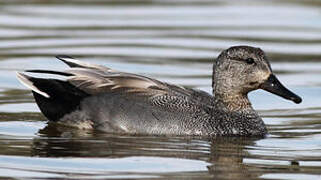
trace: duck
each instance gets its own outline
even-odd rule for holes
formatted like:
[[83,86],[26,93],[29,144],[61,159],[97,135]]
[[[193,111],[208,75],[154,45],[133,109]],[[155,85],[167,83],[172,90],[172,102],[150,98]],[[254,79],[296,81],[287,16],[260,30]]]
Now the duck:
[[[17,72],[17,78],[22,84],[31,89],[36,102],[44,116],[51,122],[80,129],[103,131],[107,133],[138,135],[192,136],[264,136],[268,133],[265,123],[259,115],[253,108],[248,98],[248,93],[258,89],[262,89],[296,103],[301,103],[302,99],[282,85],[273,72],[265,52],[259,48],[243,45],[234,46],[222,51],[213,63],[212,84],[212,94],[199,90],[164,82],[141,75],[119,71],[100,65],[84,62],[65,55],[55,56],[70,67],[63,71],[43,70],[39,69]],[[33,76],[29,74],[36,73],[53,75],[57,78],[46,78]]]

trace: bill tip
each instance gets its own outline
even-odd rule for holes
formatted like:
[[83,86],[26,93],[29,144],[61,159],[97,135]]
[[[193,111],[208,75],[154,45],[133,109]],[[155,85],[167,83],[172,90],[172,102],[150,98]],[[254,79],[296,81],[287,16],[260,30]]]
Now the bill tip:
[[302,98],[298,97],[294,98],[291,100],[297,104],[300,104],[302,102]]

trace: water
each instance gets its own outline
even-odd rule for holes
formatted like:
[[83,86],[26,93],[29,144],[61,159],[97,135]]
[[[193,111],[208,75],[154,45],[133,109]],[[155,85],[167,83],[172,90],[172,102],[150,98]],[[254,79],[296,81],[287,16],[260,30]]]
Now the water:
[[[0,1],[0,179],[194,179],[321,179],[321,26],[320,1],[216,1],[198,0],[154,1],[103,1],[75,0],[67,2],[57,0],[45,1],[14,1]],[[175,137],[134,136],[122,136],[97,132],[83,131],[49,125],[38,109],[29,90],[22,86],[15,78],[15,71],[34,68],[61,69],[66,67],[53,57],[58,54],[73,55],[87,61],[109,66],[115,69],[146,75],[165,81],[190,87],[197,88],[210,92],[212,62],[221,50],[233,45],[242,44],[258,46],[266,51],[276,74],[284,84],[303,98],[303,103],[297,105],[263,91],[257,91],[250,94],[250,99],[263,118],[269,129],[269,135],[265,138],[248,138],[226,137],[207,139]]]

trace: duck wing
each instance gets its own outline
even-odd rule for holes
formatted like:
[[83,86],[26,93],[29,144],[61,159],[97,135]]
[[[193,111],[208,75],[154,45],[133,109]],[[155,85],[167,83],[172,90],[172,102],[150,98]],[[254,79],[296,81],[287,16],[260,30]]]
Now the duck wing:
[[122,72],[103,66],[86,63],[72,58],[68,56],[57,56],[57,58],[61,60],[67,64],[72,68],[65,72],[73,75],[68,78],[68,82],[87,93],[92,94],[117,92],[124,93],[134,93],[137,95],[141,94],[147,96],[155,97],[156,96],[166,95],[166,97],[174,96],[180,99],[189,100],[187,101],[209,105],[211,102],[212,96],[206,92],[200,90],[196,90],[180,86],[162,82],[151,78],[140,75],[130,73]]
[[[118,71],[104,66],[92,64],[85,62],[77,60],[69,56],[62,55],[57,56],[57,58],[67,64],[70,68],[65,71],[37,70],[28,70],[25,72],[40,73],[56,75],[65,77],[65,81],[69,83],[77,88],[82,91],[90,95],[94,95],[102,93],[114,93],[112,92],[135,94],[142,94],[150,96],[154,96],[166,94],[173,93],[180,96],[187,95],[189,92],[183,87],[178,86],[169,84],[150,78],[140,75]],[[39,94],[43,95],[48,98],[47,93],[42,91],[34,85],[35,83],[27,81],[32,78],[21,73],[18,77],[25,85],[31,89]],[[34,82],[37,78],[33,78]],[[22,79],[21,77],[27,77]]]
[[114,92],[125,93],[158,93],[162,94],[167,92],[167,86],[163,83],[159,81],[139,75],[134,74],[115,71],[114,70],[108,71],[100,71],[95,69],[77,68],[72,68],[66,71],[68,73],[73,74],[67,78],[68,82],[73,85],[87,93],[93,95],[103,93],[110,93]]

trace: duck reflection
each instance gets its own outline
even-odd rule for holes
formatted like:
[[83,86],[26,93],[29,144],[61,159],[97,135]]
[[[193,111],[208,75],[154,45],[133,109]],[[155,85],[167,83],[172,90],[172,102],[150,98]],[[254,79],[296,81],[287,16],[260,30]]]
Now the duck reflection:
[[34,156],[47,157],[94,157],[121,158],[135,156],[178,158],[203,161],[212,164],[207,167],[209,175],[222,179],[241,179],[258,177],[261,173],[255,173],[249,170],[249,166],[243,163],[243,159],[251,155],[246,150],[254,145],[258,138],[232,137],[217,137],[210,139],[203,139],[192,137],[136,136],[129,136],[108,134],[91,131],[81,131],[52,124],[51,124],[39,131],[40,137],[33,140],[33,149],[32,153]]

